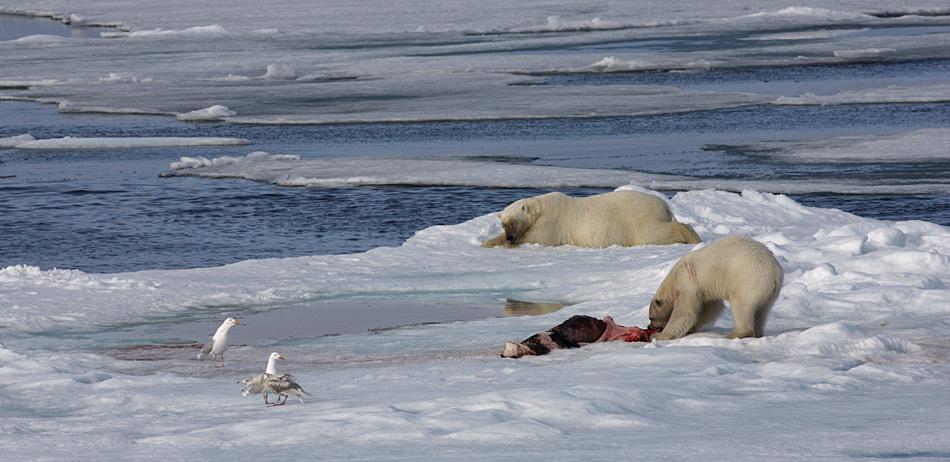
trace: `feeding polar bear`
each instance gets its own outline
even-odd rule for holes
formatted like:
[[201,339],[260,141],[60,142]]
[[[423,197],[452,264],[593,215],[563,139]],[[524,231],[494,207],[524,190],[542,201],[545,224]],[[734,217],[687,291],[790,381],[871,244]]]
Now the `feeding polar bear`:
[[576,198],[557,192],[521,199],[511,204],[502,211],[500,217],[505,232],[483,243],[485,247],[510,246],[531,243],[551,246],[568,245],[598,248],[614,245],[627,246],[654,244],[695,243],[702,242],[691,226],[677,222],[664,199],[652,195],[634,191],[622,190],[586,197]]
[[715,321],[724,308],[723,299],[729,302],[735,324],[734,330],[726,338],[762,337],[767,317],[780,292],[784,272],[774,256],[765,246],[751,239],[735,236],[727,236],[701,249],[691,252],[680,259],[661,283],[649,307],[650,329],[661,330],[651,338],[659,340],[669,340],[679,338]]

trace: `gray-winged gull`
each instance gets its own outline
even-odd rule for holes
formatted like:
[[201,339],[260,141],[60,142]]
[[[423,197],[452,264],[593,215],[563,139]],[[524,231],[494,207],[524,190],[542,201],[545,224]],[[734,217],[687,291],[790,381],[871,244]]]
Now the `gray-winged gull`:
[[[266,368],[264,373],[246,379],[241,382],[246,384],[241,395],[246,396],[259,393],[263,395],[264,404],[276,406],[285,404],[286,400],[289,395],[295,395],[302,404],[304,395],[310,396],[295,380],[291,373],[278,374],[276,370],[276,361],[286,359],[281,354],[274,352],[269,355]],[[271,393],[278,395],[277,401],[270,403],[267,396]]]
[[264,404],[271,404],[268,400],[268,395],[269,391],[267,387],[268,378],[277,375],[276,370],[276,361],[285,358],[275,351],[269,355],[265,372],[246,379],[240,382],[246,384],[241,394],[246,397],[252,394],[263,394]]
[[197,356],[197,360],[201,360],[205,356],[209,356],[213,359],[220,359],[221,363],[220,366],[216,363],[216,368],[224,365],[223,353],[228,348],[228,334],[230,329],[236,325],[240,325],[240,321],[234,318],[229,317],[221,324],[208,342],[203,347],[201,351]]

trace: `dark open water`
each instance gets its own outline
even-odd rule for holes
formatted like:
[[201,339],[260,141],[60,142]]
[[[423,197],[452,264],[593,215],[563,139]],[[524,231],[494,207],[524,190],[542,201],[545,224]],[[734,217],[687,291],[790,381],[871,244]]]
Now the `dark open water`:
[[[180,123],[165,117],[58,114],[53,106],[3,100],[0,104],[0,138],[29,133],[37,138],[121,136],[216,136],[249,138],[251,146],[211,148],[176,148],[33,152],[0,148],[0,267],[19,264],[109,272],[213,266],[247,259],[358,252],[381,246],[398,246],[416,231],[437,224],[455,224],[499,209],[519,198],[547,190],[464,187],[370,187],[339,189],[288,188],[245,181],[158,177],[182,155],[242,155],[255,150],[315,157],[364,156],[519,156],[539,164],[594,168],[614,168],[715,178],[734,178],[773,182],[801,179],[863,178],[907,182],[950,178],[950,162],[884,163],[793,163],[740,152],[709,150],[704,146],[770,140],[803,140],[950,127],[950,103],[819,106],[760,106],[653,116],[474,122],[334,125],[318,126],[266,126]],[[724,70],[694,73],[650,73],[551,75],[541,79],[544,85],[662,84],[702,90],[771,93],[833,93],[846,88],[941,82],[950,68],[948,60]],[[921,219],[950,226],[949,195],[848,195],[824,193],[791,196],[809,206],[837,208],[863,216],[891,220]],[[2,41],[34,32],[79,37],[96,36],[96,29],[72,28],[43,19],[4,17]],[[568,194],[591,194],[603,191],[570,189]]]
[[[515,154],[536,155],[539,163],[619,168],[736,178],[834,176],[844,167],[859,175],[903,174],[909,178],[940,173],[919,166],[886,164],[842,167],[830,164],[786,165],[765,159],[701,151],[702,134],[713,130],[761,132],[762,119],[755,112],[772,111],[772,118],[809,128],[822,123],[804,115],[810,108],[754,108],[659,117],[477,123],[279,127],[235,126],[223,124],[183,124],[159,117],[80,115],[58,115],[52,106],[3,101],[0,105],[0,137],[31,133],[38,138],[67,136],[237,136],[251,139],[254,145],[241,147],[32,152],[0,148],[0,267],[21,264],[105,272],[221,265],[246,259],[357,252],[380,246],[398,246],[416,231],[436,224],[453,224],[500,209],[517,198],[546,192],[541,190],[464,187],[370,187],[335,189],[289,188],[246,181],[159,177],[180,155],[240,155],[256,149],[312,155],[358,155],[382,153],[482,152],[472,147],[484,143],[486,153],[496,149],[499,139],[519,148]],[[950,225],[950,199],[946,196],[867,196],[817,194],[792,196],[806,205],[837,208],[865,216],[892,220],[921,219]],[[850,108],[852,125],[869,132],[880,128],[868,122],[874,112],[888,110],[894,125],[923,126],[950,118],[950,104],[882,106],[860,111],[848,106],[813,112],[828,119],[845,118]],[[677,150],[639,153],[638,140],[676,132],[686,133]],[[545,154],[559,139],[575,143],[577,155]],[[575,137],[588,137],[590,150],[585,153]],[[602,191],[573,189],[569,194],[592,194]]]

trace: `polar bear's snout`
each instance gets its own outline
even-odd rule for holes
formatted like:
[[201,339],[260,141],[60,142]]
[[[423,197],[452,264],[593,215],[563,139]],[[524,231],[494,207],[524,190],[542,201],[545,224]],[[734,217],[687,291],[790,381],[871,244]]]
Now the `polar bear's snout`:
[[517,242],[519,236],[517,230],[513,229],[515,227],[511,227],[509,228],[505,228],[506,238],[507,241],[512,243]]
[[672,310],[672,303],[668,301],[664,302],[664,298],[655,296],[651,302],[649,308],[649,318],[650,322],[647,329],[652,330],[656,330],[659,334],[669,321]]
[[519,239],[525,236],[530,227],[526,218],[523,213],[518,213],[511,217],[506,217],[502,221],[502,226],[504,230],[506,239],[510,244],[518,243]]

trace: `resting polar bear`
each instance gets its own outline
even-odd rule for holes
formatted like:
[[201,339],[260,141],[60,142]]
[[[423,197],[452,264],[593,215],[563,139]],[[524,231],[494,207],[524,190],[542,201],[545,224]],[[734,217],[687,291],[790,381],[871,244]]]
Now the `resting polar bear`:
[[763,245],[751,239],[735,236],[727,236],[699,250],[694,251],[681,258],[661,283],[649,307],[650,329],[663,329],[652,337],[661,341],[679,338],[715,321],[724,308],[723,300],[729,300],[735,325],[734,331],[725,338],[761,337],[770,310],[779,295],[783,279],[783,270],[770,251]]
[[691,227],[676,221],[665,201],[659,197],[634,191],[621,190],[582,198],[576,198],[557,192],[521,199],[511,204],[502,211],[500,218],[505,232],[483,243],[485,247],[510,246],[531,243],[554,246],[567,245],[598,248],[614,245],[628,246],[651,244],[700,243],[699,237]]

